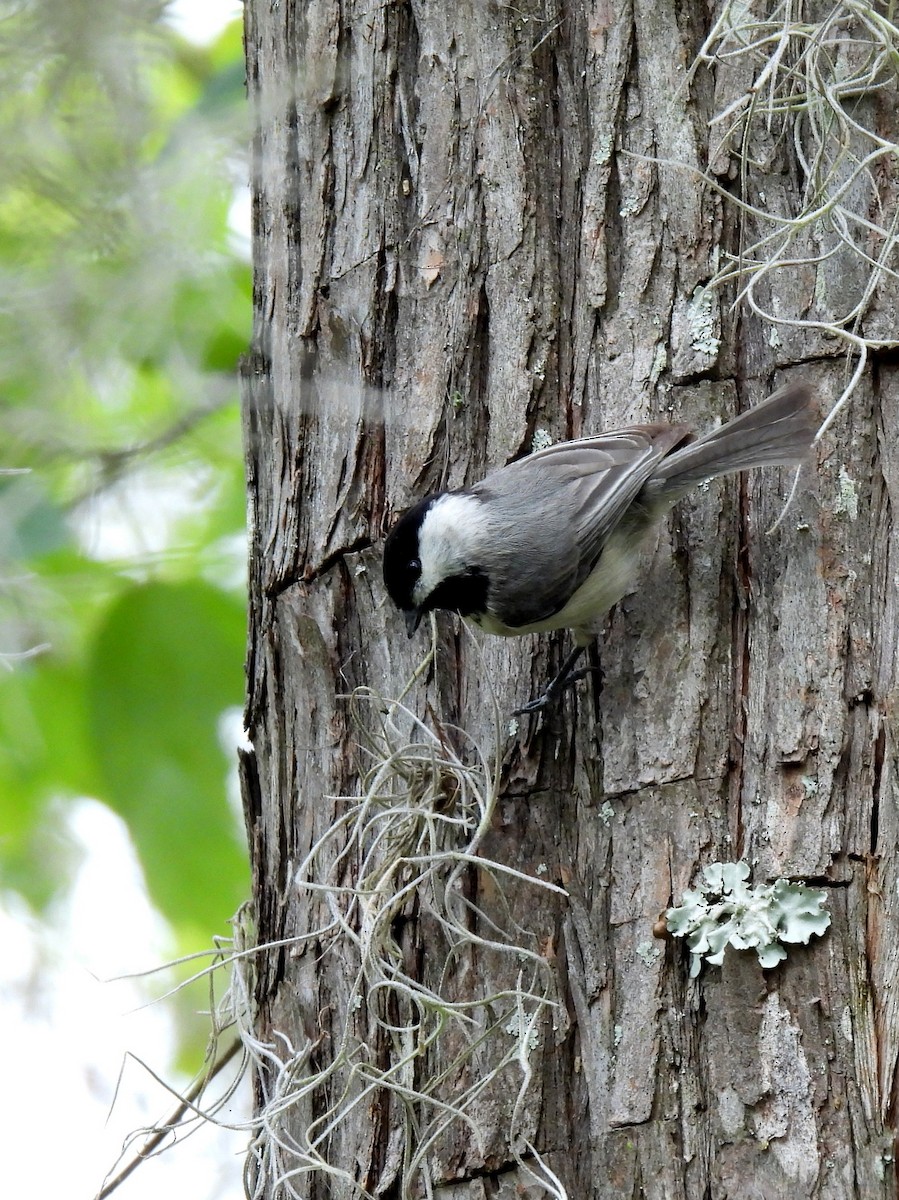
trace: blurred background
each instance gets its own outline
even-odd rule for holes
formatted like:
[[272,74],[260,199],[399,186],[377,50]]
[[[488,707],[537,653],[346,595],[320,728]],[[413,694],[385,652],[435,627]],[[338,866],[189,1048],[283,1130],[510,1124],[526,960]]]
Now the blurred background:
[[[209,985],[159,1000],[188,970],[108,982],[212,945],[249,891],[249,876],[235,772],[235,748],[240,739],[245,631],[245,511],[236,368],[250,337],[248,135],[239,5],[227,0],[22,0],[0,4],[0,757],[0,1001],[5,1038],[0,1117],[10,1148],[0,1172],[6,1194],[38,1194],[45,1174],[70,1197],[95,1196],[130,1132],[170,1111],[174,1100],[146,1068],[179,1089],[201,1065],[208,1027]],[[204,1127],[172,1152],[145,1164],[115,1193],[124,1197],[241,1197],[241,1155],[248,1135]],[[249,1114],[245,1092],[222,1116],[237,1123]]]

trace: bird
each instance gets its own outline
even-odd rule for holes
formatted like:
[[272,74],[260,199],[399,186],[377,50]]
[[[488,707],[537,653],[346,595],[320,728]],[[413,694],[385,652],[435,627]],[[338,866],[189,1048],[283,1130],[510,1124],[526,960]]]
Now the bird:
[[572,629],[575,644],[559,672],[540,695],[514,713],[534,713],[554,702],[568,685],[585,673],[573,670],[580,656],[600,631],[605,613],[632,588],[648,536],[679,499],[709,479],[758,467],[801,464],[808,456],[818,427],[811,389],[803,382],[793,382],[732,419],[697,438],[689,425],[665,423],[640,424],[552,445],[499,468],[474,485],[428,495],[403,514],[386,536],[382,574],[389,598],[403,614],[410,639],[426,613],[439,609],[453,611],[488,633],[505,637]]

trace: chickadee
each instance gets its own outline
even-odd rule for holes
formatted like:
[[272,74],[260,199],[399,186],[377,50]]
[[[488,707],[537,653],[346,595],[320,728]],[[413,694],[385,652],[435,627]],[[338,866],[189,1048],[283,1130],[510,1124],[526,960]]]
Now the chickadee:
[[410,638],[426,613],[438,608],[454,611],[491,634],[513,636],[572,628],[576,647],[544,693],[518,712],[535,711],[554,699],[577,675],[571,668],[598,631],[603,616],[630,588],[647,535],[675,503],[693,487],[713,477],[757,467],[800,463],[810,450],[816,427],[809,389],[801,383],[781,390],[759,405],[695,440],[690,427],[660,423],[634,426],[583,439],[553,445],[495,471],[473,487],[428,496],[403,515],[386,539],[383,563],[384,582],[391,599],[404,614]]

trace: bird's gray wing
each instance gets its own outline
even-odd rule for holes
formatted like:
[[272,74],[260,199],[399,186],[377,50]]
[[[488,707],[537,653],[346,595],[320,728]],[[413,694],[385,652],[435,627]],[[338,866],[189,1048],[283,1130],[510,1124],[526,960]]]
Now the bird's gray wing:
[[668,425],[630,427],[597,437],[556,444],[496,471],[471,490],[486,500],[485,511],[501,514],[490,530],[490,607],[505,624],[516,627],[546,620],[559,611],[591,572],[605,544],[661,458],[690,435],[688,428]]

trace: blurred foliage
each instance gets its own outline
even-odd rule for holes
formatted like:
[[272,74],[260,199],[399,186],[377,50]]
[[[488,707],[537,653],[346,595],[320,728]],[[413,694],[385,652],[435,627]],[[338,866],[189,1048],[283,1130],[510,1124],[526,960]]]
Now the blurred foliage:
[[163,20],[165,5],[144,0],[22,0],[0,5],[0,470],[27,468],[27,474],[0,474],[0,667],[0,761],[0,886],[17,890],[39,911],[64,890],[72,868],[59,821],[66,801],[88,794],[109,805],[128,822],[154,900],[188,947],[208,944],[247,893],[248,873],[242,828],[225,786],[236,755],[220,745],[222,714],[242,704],[244,503],[236,367],[251,332],[251,283],[247,252],[229,220],[247,171],[241,32],[234,23],[208,48],[185,43]]

